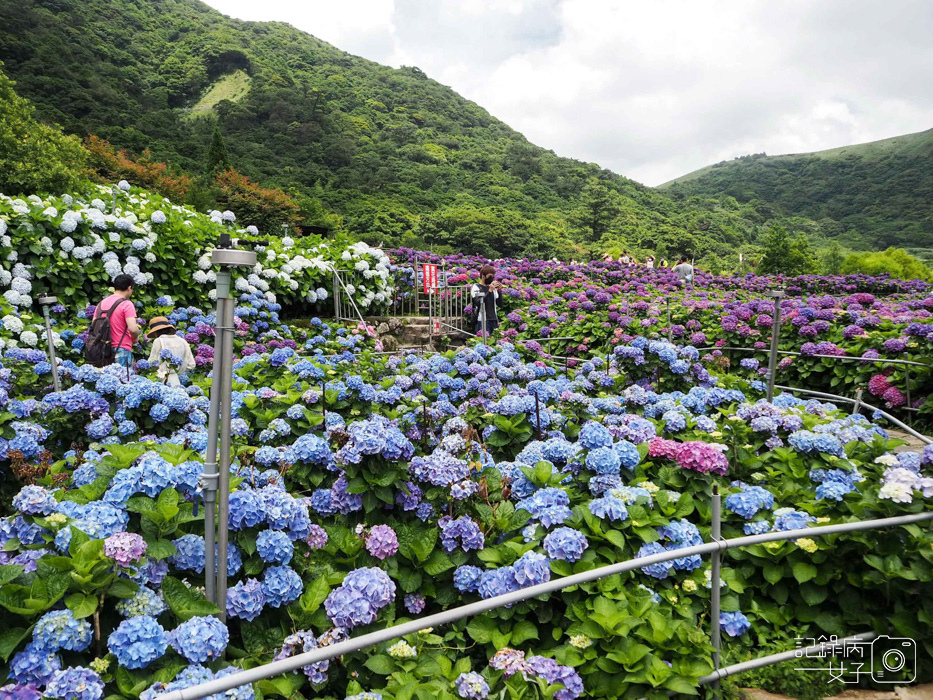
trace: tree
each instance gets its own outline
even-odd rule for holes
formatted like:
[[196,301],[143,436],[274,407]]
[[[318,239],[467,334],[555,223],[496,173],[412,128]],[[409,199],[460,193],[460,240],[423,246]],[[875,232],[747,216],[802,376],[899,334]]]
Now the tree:
[[27,100],[16,94],[13,81],[0,71],[0,191],[11,195],[44,192],[57,194],[74,188],[83,176],[87,155],[78,138],[64,135],[60,128],[39,123],[33,117],[34,108]]
[[841,248],[838,243],[834,241],[830,245],[822,257],[822,269],[825,274],[833,275],[840,274],[842,270],[843,263],[845,259],[842,253]]
[[844,274],[859,273],[874,275],[886,274],[898,279],[911,280],[915,279],[930,280],[933,276],[930,268],[921,260],[898,248],[889,248],[882,252],[867,252],[855,253],[847,257],[842,265],[841,270]]
[[598,241],[609,228],[614,218],[619,212],[621,208],[621,197],[617,192],[608,188],[596,178],[591,178],[581,193],[579,206],[572,215],[572,222],[586,240],[592,242]]
[[229,168],[230,164],[228,154],[223,137],[222,133],[219,126],[215,125],[213,132],[211,142],[207,154],[207,162],[206,173],[212,175]]
[[218,175],[215,182],[218,189],[218,206],[233,210],[237,215],[238,221],[244,225],[255,225],[260,229],[260,233],[267,236],[280,235],[283,225],[293,226],[300,223],[300,209],[298,204],[283,191],[273,188],[264,188],[229,167]]
[[774,225],[770,230],[764,241],[764,252],[758,267],[759,274],[774,274],[799,275],[811,273],[816,267],[816,260],[807,238],[802,233],[792,240],[784,228]]

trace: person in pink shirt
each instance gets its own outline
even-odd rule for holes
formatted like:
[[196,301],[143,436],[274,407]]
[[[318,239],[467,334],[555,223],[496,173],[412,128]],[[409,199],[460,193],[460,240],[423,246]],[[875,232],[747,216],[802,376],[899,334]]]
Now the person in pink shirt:
[[133,290],[133,278],[126,274],[120,274],[113,281],[114,293],[101,301],[97,306],[94,314],[95,318],[103,312],[113,309],[110,315],[111,340],[114,351],[114,360],[118,364],[127,368],[133,365],[132,347],[141,333],[136,320],[136,311],[134,303],[130,300]]

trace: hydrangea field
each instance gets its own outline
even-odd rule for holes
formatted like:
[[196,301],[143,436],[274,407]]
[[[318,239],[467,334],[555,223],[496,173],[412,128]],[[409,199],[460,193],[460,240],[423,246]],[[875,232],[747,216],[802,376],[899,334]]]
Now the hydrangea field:
[[[929,284],[920,280],[904,281],[863,275],[784,277],[716,277],[699,271],[690,290],[680,287],[673,272],[607,262],[573,264],[551,261],[505,260],[496,262],[503,285],[503,337],[514,342],[538,344],[555,355],[585,357],[595,352],[604,355],[617,345],[629,343],[639,335],[668,338],[674,342],[707,349],[701,360],[708,369],[751,377],[765,374],[773,322],[774,302],[766,296],[769,289],[782,289],[780,349],[800,354],[783,356],[776,373],[778,383],[851,396],[860,388],[890,408],[905,408],[909,394],[911,406],[928,419],[933,407],[933,315],[933,298]],[[451,286],[475,281],[484,259],[466,256],[441,257],[403,249],[397,253],[399,261],[421,260],[447,264]],[[914,361],[927,366],[886,365],[872,361],[881,358]],[[758,353],[717,350],[722,347],[747,348]],[[401,290],[409,279],[399,276],[396,283]],[[545,343],[541,339],[552,337],[562,340]],[[851,358],[844,361],[815,355]]]
[[[698,278],[696,288],[676,291],[668,274],[609,265],[508,261],[502,264],[508,318],[497,340],[440,353],[383,355],[371,326],[343,325],[317,317],[329,262],[354,275],[354,295],[374,308],[393,299],[396,276],[384,254],[364,246],[276,241],[260,254],[269,262],[237,283],[231,484],[226,625],[204,594],[205,550],[201,491],[214,327],[208,270],[198,266],[214,235],[236,224],[187,211],[133,189],[116,197],[124,215],[76,197],[0,202],[8,274],[0,378],[0,449],[6,517],[0,520],[1,698],[157,698],[162,694],[400,622],[601,566],[709,541],[713,487],[724,493],[723,537],[922,512],[933,494],[933,448],[905,453],[877,420],[785,394],[766,402],[758,366],[700,347],[767,342],[771,332],[763,293],[778,280]],[[243,700],[260,697],[363,699],[651,697],[698,694],[697,679],[711,672],[709,559],[686,555],[413,635],[223,694]],[[725,556],[722,589],[725,663],[795,646],[793,640],[874,630],[917,639],[922,678],[931,676],[933,537],[927,527],[913,526],[756,545]],[[929,357],[930,303],[923,285],[865,278],[791,279],[781,347],[828,343],[851,356]],[[174,389],[158,381],[155,366],[93,368],[80,360],[87,304],[117,266],[139,276],[141,315],[166,314],[191,344],[198,366]],[[901,375],[870,363],[852,362],[845,373],[803,353],[782,371],[844,391],[880,375],[888,385],[880,396],[891,406]],[[62,389],[55,392],[31,300],[41,286],[59,293],[63,305],[54,310]],[[551,360],[538,343],[546,336],[570,337],[550,351],[575,357],[568,368]],[[452,284],[470,279],[476,260],[458,259]],[[672,298],[673,340],[667,342],[666,298]],[[179,246],[189,231],[200,248],[187,255]],[[304,317],[283,318],[304,303]]]

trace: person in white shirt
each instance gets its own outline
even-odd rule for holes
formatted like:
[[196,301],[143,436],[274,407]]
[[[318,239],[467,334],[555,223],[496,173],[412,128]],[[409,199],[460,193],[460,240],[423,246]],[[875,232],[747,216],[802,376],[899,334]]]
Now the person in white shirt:
[[484,265],[480,270],[480,283],[474,284],[471,289],[471,303],[475,308],[479,307],[474,332],[478,335],[485,333],[487,337],[498,327],[499,323],[497,315],[497,302],[500,295],[499,290],[501,286],[499,282],[495,281],[496,269],[490,265]]
[[649,255],[646,259],[645,263],[647,268],[652,269],[654,268],[655,261],[654,257]]
[[164,384],[175,387],[182,386],[178,374],[193,370],[196,366],[189,344],[183,337],[178,336],[175,328],[167,318],[160,316],[154,318],[150,321],[146,337],[154,341],[148,358],[151,364],[159,363],[157,374]]

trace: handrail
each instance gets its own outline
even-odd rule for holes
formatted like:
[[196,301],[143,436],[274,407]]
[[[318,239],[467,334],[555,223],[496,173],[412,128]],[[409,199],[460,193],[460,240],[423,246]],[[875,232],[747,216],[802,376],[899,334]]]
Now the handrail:
[[808,646],[753,659],[719,669],[706,676],[700,677],[697,682],[700,686],[715,682],[729,676],[777,663],[790,660],[814,652],[819,652],[857,642],[868,641],[878,636],[877,632],[866,632],[836,640]]
[[241,686],[300,669],[304,666],[328,660],[432,627],[449,623],[543,595],[654,564],[696,555],[702,555],[769,542],[905,525],[933,519],[933,510],[915,514],[753,535],[705,543],[632,559],[564,577],[398,624],[341,642],[225,676],[185,689],[173,691],[160,696],[160,700],[197,700]]
[[[933,369],[933,365],[914,361],[884,358],[867,358],[859,356],[845,355],[830,355],[810,353],[803,353],[794,351],[778,350],[776,354],[807,357],[823,358],[839,360],[858,361],[868,363],[895,364],[917,366],[929,369]],[[770,351],[765,348],[750,348],[730,346],[711,346],[707,347],[697,348],[698,351],[705,351],[720,350],[754,352],[768,353]]]
[[811,390],[797,388],[787,386],[777,385],[775,386],[783,391],[795,392],[838,401],[843,401],[878,412],[886,419],[912,435],[926,444],[933,444],[933,439],[918,432],[889,413],[866,402],[860,398],[856,399],[848,397]]

